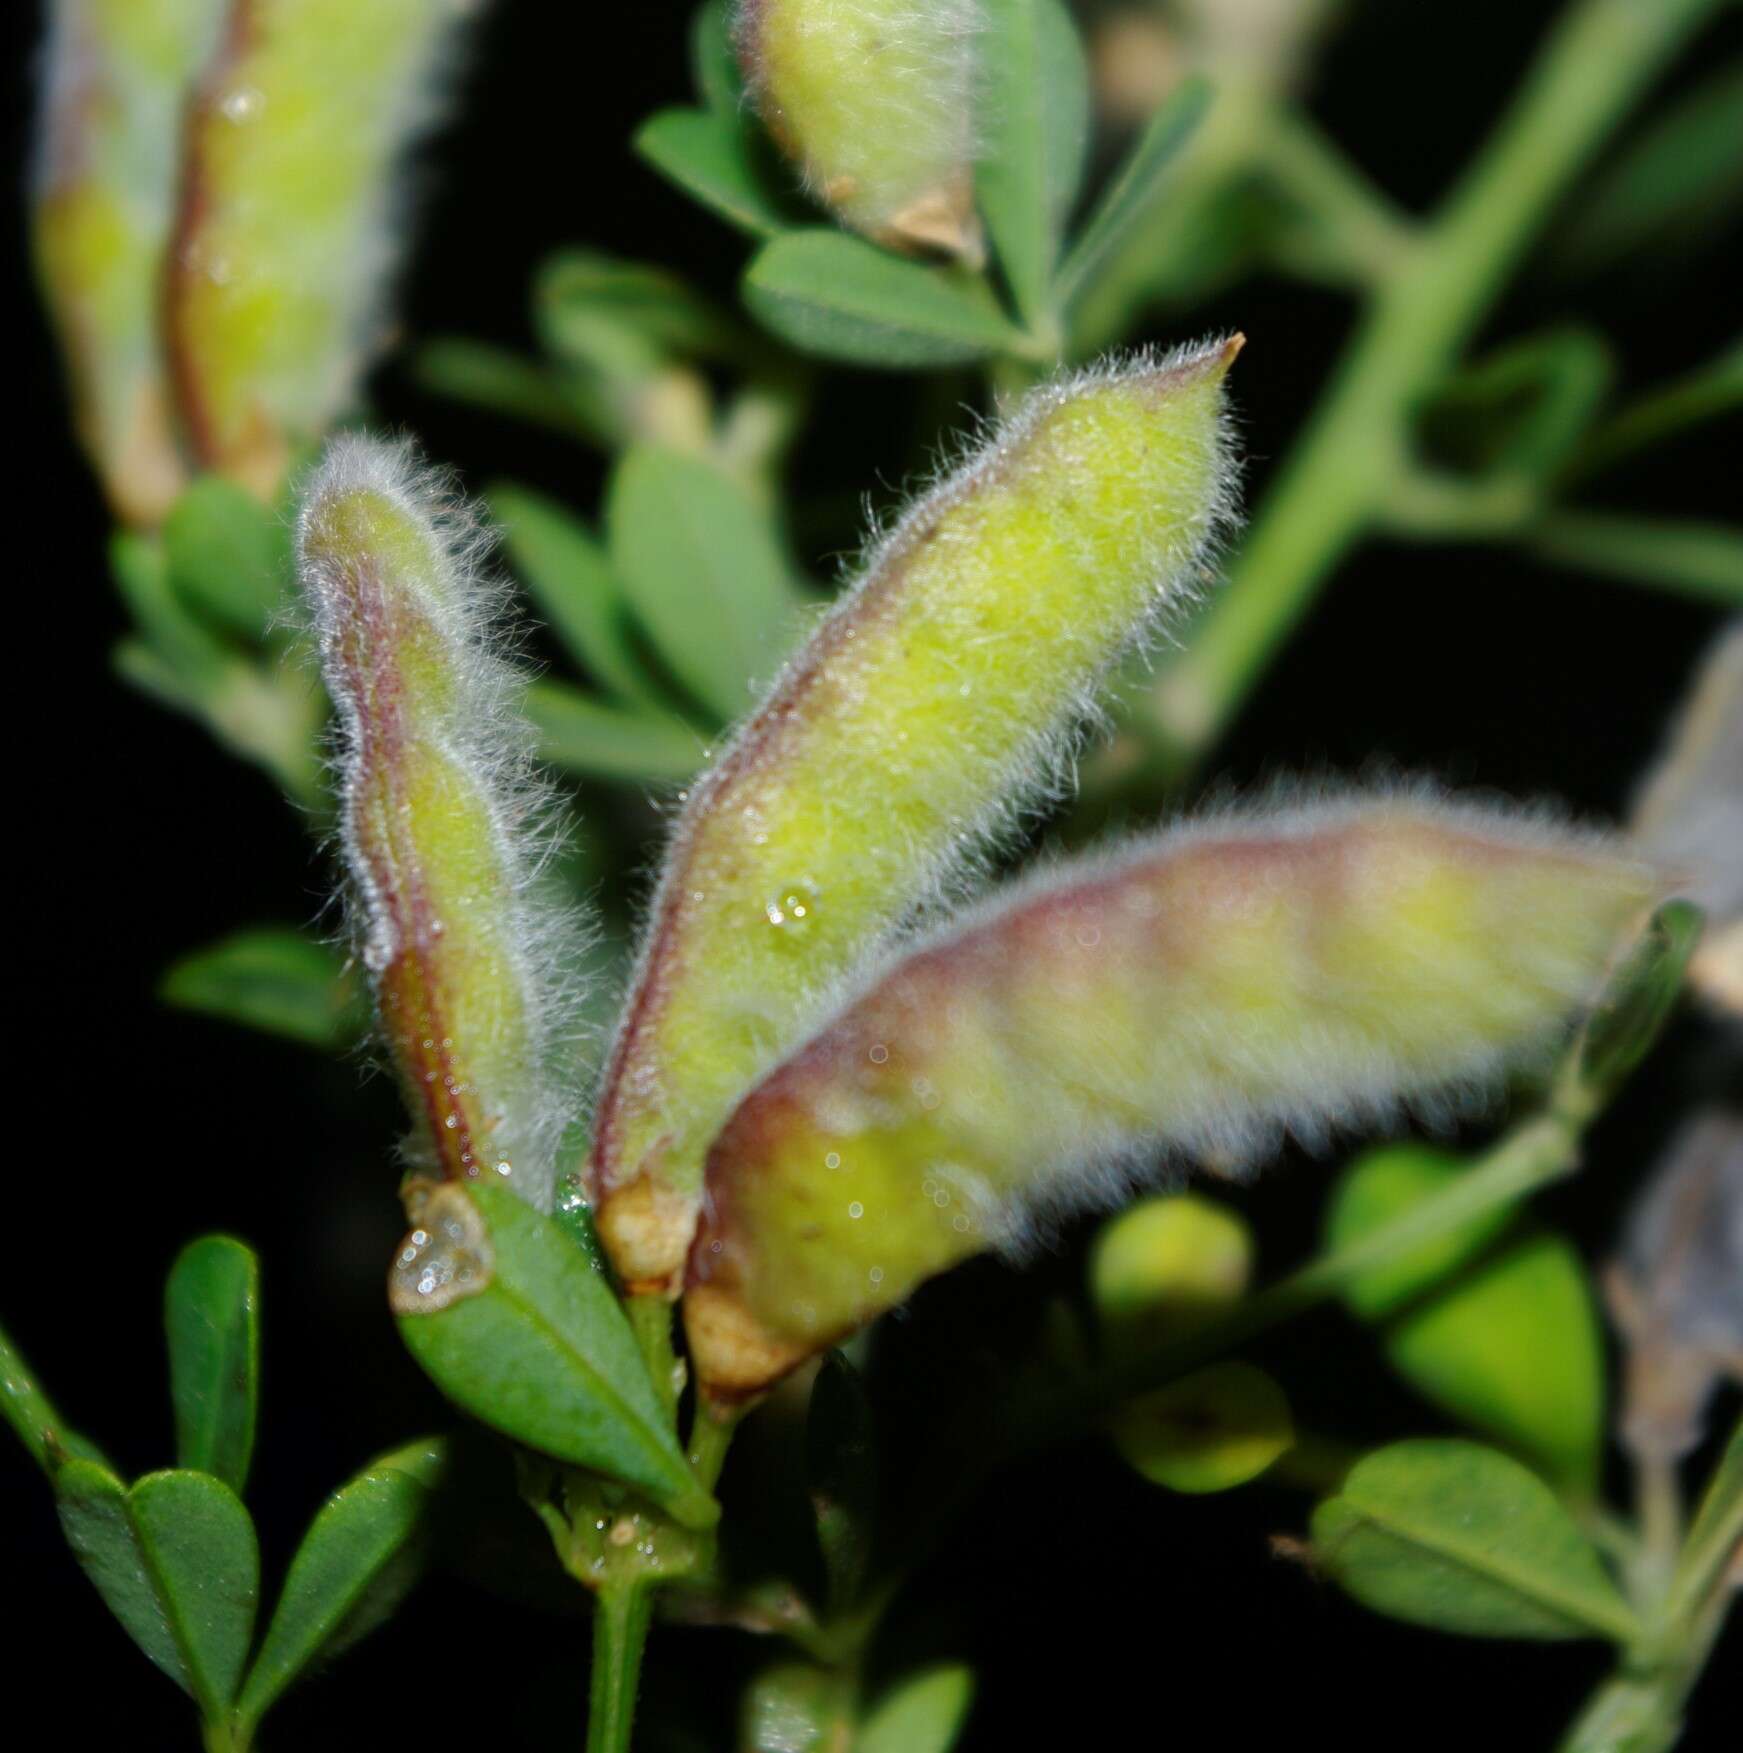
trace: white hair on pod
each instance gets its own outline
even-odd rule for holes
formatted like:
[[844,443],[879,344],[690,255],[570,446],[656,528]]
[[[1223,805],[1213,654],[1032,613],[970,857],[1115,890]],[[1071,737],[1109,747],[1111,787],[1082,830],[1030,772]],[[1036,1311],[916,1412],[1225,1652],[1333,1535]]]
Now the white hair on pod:
[[513,1186],[533,1204],[549,1209],[563,1134],[582,1116],[586,986],[580,969],[595,929],[577,907],[560,899],[547,866],[563,838],[559,796],[536,769],[533,734],[518,705],[529,676],[517,663],[526,629],[510,619],[511,588],[489,564],[494,539],[449,472],[425,463],[410,440],[386,441],[354,432],[334,439],[303,485],[298,526],[299,568],[309,622],[336,711],[329,760],[342,811],[335,837],[350,879],[345,890],[347,936],[374,975],[403,949],[393,913],[373,880],[351,807],[356,794],[364,704],[349,684],[339,648],[348,631],[347,596],[341,579],[309,549],[308,532],[323,505],[354,491],[379,496],[429,532],[437,573],[419,603],[440,635],[454,683],[451,706],[427,732],[432,749],[467,777],[488,816],[498,867],[505,876],[507,974],[516,988],[533,1048],[517,1089],[490,1092],[503,1108],[500,1133],[514,1160]]

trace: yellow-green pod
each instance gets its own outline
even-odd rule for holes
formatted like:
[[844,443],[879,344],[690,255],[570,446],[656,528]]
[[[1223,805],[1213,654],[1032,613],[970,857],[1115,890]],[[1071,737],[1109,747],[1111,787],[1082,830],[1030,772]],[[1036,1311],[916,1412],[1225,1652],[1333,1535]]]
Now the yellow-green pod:
[[1401,1101],[1438,1100],[1490,1084],[1497,1069],[1560,1040],[1569,1012],[1591,997],[1624,930],[1659,891],[1655,872],[1617,846],[1515,817],[1408,794],[1186,826],[1116,855],[1066,868],[899,961],[742,1103],[709,1156],[707,1217],[692,1254],[684,1307],[700,1379],[718,1396],[741,1395],[905,1297],[922,1280],[987,1247],[1022,1245],[1039,1217],[1112,1198],[1168,1154],[1235,1167],[1261,1159],[1288,1134],[1313,1141],[1335,1126],[1386,1117]]
[[558,1065],[572,1003],[564,978],[567,920],[542,908],[532,885],[539,854],[528,833],[544,802],[528,775],[526,735],[513,717],[514,675],[492,652],[488,588],[475,574],[476,528],[439,478],[417,467],[405,447],[348,437],[333,443],[304,494],[298,529],[299,568],[340,724],[341,837],[362,960],[370,973],[382,1033],[414,1120],[407,1159],[447,1179],[504,1178],[534,1204],[550,1206],[557,1143],[575,1108]]
[[383,336],[382,291],[396,252],[394,163],[430,112],[432,91],[455,20],[475,7],[465,0],[232,0],[226,37],[189,117],[186,167],[167,292],[167,328],[180,414],[198,460],[267,496],[277,487],[293,448],[317,438],[352,399],[361,369]]
[[973,192],[974,38],[980,20],[974,0],[742,0],[735,33],[749,88],[772,135],[799,167],[807,185],[846,225],[895,250],[940,252],[978,263],[982,249]]
[[676,827],[628,1007],[599,1104],[592,1178],[601,1238],[623,1279],[641,1289],[674,1289],[693,1231],[707,1146],[740,1097],[824,1012],[830,991],[878,937],[938,898],[1017,806],[1060,783],[1097,679],[1170,602],[1193,589],[1206,544],[1228,513],[1231,478],[1223,431],[1222,382],[1239,340],[1066,379],[1035,393],[1001,432],[906,515],[690,797]]
[[173,503],[185,479],[159,345],[161,274],[175,211],[183,106],[193,80],[219,37],[226,0],[53,0],[33,192],[33,240],[38,274],[65,356],[77,428],[118,516],[137,525],[154,526]]

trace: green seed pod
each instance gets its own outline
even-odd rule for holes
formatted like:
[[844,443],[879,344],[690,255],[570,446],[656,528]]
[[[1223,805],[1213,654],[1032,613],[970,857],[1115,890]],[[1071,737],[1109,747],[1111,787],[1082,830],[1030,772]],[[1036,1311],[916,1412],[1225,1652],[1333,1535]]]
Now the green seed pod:
[[54,0],[44,67],[45,83],[33,191],[33,237],[38,275],[66,357],[78,431],[119,517],[146,527],[161,521],[183,484],[183,468],[173,430],[171,398],[158,350],[159,283],[175,208],[182,108],[186,92],[219,35],[225,0]]
[[407,1158],[448,1180],[500,1173],[536,1205],[550,1207],[556,1145],[577,1106],[556,1069],[576,1000],[563,975],[572,962],[569,919],[542,907],[534,891],[543,796],[528,776],[528,736],[513,715],[518,678],[493,652],[488,586],[477,578],[478,531],[439,478],[417,468],[406,448],[348,437],[332,444],[304,495],[298,528],[299,569],[340,723],[341,836],[362,960],[371,974],[380,1026],[415,1122]]
[[974,0],[742,0],[735,34],[749,89],[771,134],[800,168],[807,185],[847,225],[893,250],[942,252],[978,264],[983,252],[973,193],[974,35],[979,23]]
[[1500,1067],[1557,1042],[1570,1009],[1589,999],[1624,929],[1655,894],[1655,873],[1602,841],[1507,815],[1410,795],[1287,810],[1175,830],[1114,856],[1069,867],[900,960],[742,1103],[710,1152],[707,1217],[692,1253],[685,1304],[692,1354],[705,1386],[722,1397],[746,1393],[904,1297],[922,1280],[989,1246],[1023,1246],[1040,1217],[1117,1196],[1166,1152],[1237,1166],[1261,1159],[1288,1133],[1305,1138],[1489,1083]]
[[167,290],[167,331],[182,421],[199,460],[269,497],[296,446],[317,438],[352,399],[361,369],[382,338],[381,290],[396,252],[392,171],[409,140],[428,119],[432,88],[456,19],[474,7],[465,0],[232,0],[227,35],[189,117],[186,168]]
[[631,1287],[674,1289],[693,1233],[707,1146],[744,1091],[828,1011],[828,993],[879,936],[938,899],[1017,807],[1060,785],[1097,679],[1172,602],[1191,594],[1202,554],[1228,513],[1231,483],[1221,421],[1222,381],[1240,340],[1074,377],[1038,391],[992,441],[913,508],[875,550],[865,571],[692,794],[674,832],[635,984],[601,1097],[592,1172],[602,1241]]

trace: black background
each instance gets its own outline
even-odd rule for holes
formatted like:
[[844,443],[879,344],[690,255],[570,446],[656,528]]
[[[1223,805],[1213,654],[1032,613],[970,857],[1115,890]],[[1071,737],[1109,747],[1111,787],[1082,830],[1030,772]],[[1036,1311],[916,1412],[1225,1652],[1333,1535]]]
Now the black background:
[[[106,655],[122,621],[103,569],[106,515],[68,438],[54,361],[14,248],[15,452],[7,501],[14,702],[6,788],[12,855],[11,1180],[0,1206],[5,1319],[65,1411],[133,1471],[166,1464],[171,1447],[158,1302],[163,1269],[191,1234],[231,1228],[263,1251],[266,1313],[264,1423],[251,1493],[270,1579],[325,1493],[375,1451],[447,1420],[400,1350],[381,1305],[381,1266],[400,1228],[386,1153],[399,1123],[392,1091],[355,1068],[159,1007],[153,984],[174,953],[245,924],[313,916],[327,876],[302,827],[263,779],[112,679]],[[1265,1747],[1303,1732],[1349,1748],[1544,1748],[1603,1668],[1596,1648],[1455,1642],[1370,1617],[1270,1553],[1268,1535],[1301,1531],[1306,1500],[1274,1486],[1203,1501],[1163,1498],[1088,1446],[999,1477],[896,1609],[882,1661],[961,1655],[981,1669],[981,1698],[967,1748],[1140,1745]],[[1358,771],[1377,759],[1519,794],[1554,794],[1599,815],[1617,812],[1716,616],[1693,603],[1546,570],[1504,552],[1372,545],[1346,566],[1221,753],[1216,773],[1243,785],[1281,771]],[[687,95],[683,6],[564,7],[500,0],[451,126],[429,155],[429,191],[403,306],[409,334],[462,333],[522,345],[528,275],[549,248],[574,241],[683,266],[728,295],[741,243],[633,160],[624,141],[642,115]],[[587,1626],[438,1577],[385,1633],[284,1705],[264,1733],[267,1747],[405,1745],[411,1737],[528,1748],[579,1744]],[[1314,107],[1352,154],[1408,207],[1428,206],[1490,123],[1553,9],[1537,0],[1398,7],[1368,0],[1327,53]],[[0,1646],[7,1717],[40,1704],[45,1745],[187,1748],[195,1737],[185,1702],[129,1647],[64,1552],[43,1484],[10,1444],[0,1446],[4,1596],[18,1614]],[[1630,386],[1655,383],[1707,359],[1736,329],[1739,285],[1717,242],[1679,261],[1639,260],[1575,290],[1526,275],[1491,327],[1498,336],[1565,319],[1591,323],[1616,339]],[[1238,379],[1255,497],[1322,387],[1349,325],[1343,298],[1262,279],[1192,316],[1192,332],[1240,326],[1252,340]],[[1031,1320],[1037,1286],[983,1265],[932,1288],[892,1331],[877,1386],[893,1420],[955,1397],[986,1365],[981,1336]],[[1548,1206],[1590,1248],[1605,1246],[1626,1188],[1721,1049],[1689,1020],[1597,1133],[1589,1175]],[[1307,1423],[1357,1442],[1436,1427],[1329,1314],[1301,1323],[1269,1348]],[[600,477],[592,457],[421,395],[391,359],[373,382],[377,407],[475,480],[515,472],[591,507]],[[802,489],[846,493],[911,468],[906,380],[840,373],[804,446]],[[704,1747],[727,1746],[735,1690],[760,1653],[738,1632],[660,1633],[647,1675]],[[1606,482],[1607,504],[1735,519],[1738,437],[1709,430]],[[1325,1170],[1290,1162],[1243,1194],[1269,1271],[1310,1247]],[[21,42],[7,107],[13,163],[23,159],[29,57]],[[1690,1748],[1727,1745],[1717,1681],[1703,1698]],[[730,1491],[772,1492],[753,1440],[728,1469]],[[1675,73],[1685,82],[1737,36],[1734,12]],[[1069,1251],[1037,1271],[1063,1289],[1078,1269]]]

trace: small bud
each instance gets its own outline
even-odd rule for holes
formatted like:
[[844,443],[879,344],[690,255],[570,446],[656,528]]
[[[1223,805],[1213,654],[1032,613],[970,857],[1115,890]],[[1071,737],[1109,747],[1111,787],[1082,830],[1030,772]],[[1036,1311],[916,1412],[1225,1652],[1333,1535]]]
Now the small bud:
[[693,1231],[707,1146],[739,1098],[820,1016],[829,991],[880,936],[939,898],[1019,806],[1060,786],[1096,681],[1166,607],[1193,592],[1203,551],[1227,514],[1230,474],[1221,425],[1221,382],[1240,341],[1072,378],[1037,392],[989,444],[918,503],[875,550],[865,571],[692,794],[674,832],[637,979],[600,1102],[593,1171],[601,1238],[626,1283],[674,1289]]
[[1677,891],[1699,905],[1707,917],[1704,937],[1689,966],[1689,980],[1713,1005],[1743,1016],[1743,617],[1728,622],[1705,656],[1657,764],[1648,775],[1635,802],[1631,829],[1641,844],[1684,878]]
[[799,167],[810,190],[849,226],[893,250],[940,252],[979,264],[982,246],[973,197],[974,36],[979,24],[974,0],[742,0],[735,33],[747,84],[772,135]]
[[180,491],[184,473],[174,434],[170,395],[158,348],[159,284],[175,207],[182,107],[187,89],[219,35],[225,0],[53,0],[32,194],[36,268],[66,359],[78,431],[119,517],[145,527],[159,522]]
[[527,739],[512,710],[517,677],[494,653],[487,586],[476,577],[478,531],[440,479],[417,467],[406,447],[347,437],[333,443],[304,493],[298,528],[298,561],[340,727],[341,836],[362,959],[372,979],[380,1026],[415,1122],[407,1154],[415,1165],[449,1180],[507,1176],[526,1199],[549,1208],[557,1143],[576,1106],[556,1067],[575,1002],[565,983],[571,921],[544,908],[534,892],[545,798],[529,778]]
[[1144,1199],[1105,1223],[1095,1239],[1089,1263],[1089,1291],[1106,1341],[1119,1345],[1182,1332],[1244,1295],[1252,1269],[1252,1240],[1246,1224],[1232,1210],[1195,1194],[1175,1194]]
[[1116,1197],[1168,1152],[1235,1166],[1263,1159],[1289,1134],[1314,1143],[1332,1128],[1385,1118],[1404,1100],[1432,1100],[1490,1084],[1501,1067],[1558,1043],[1569,1011],[1589,999],[1624,929],[1655,894],[1654,873],[1601,841],[1495,812],[1403,795],[1182,827],[1115,855],[1073,865],[901,959],[743,1101],[709,1155],[708,1214],[692,1253],[684,1307],[702,1382],[721,1397],[744,1394],[906,1296],[920,1281],[989,1246],[1023,1246],[1040,1218]]
[[294,448],[318,438],[352,400],[361,371],[384,335],[381,290],[397,252],[394,168],[410,140],[429,121],[433,87],[465,0],[248,0],[231,0],[229,30],[189,115],[181,205],[167,288],[167,333],[182,421],[198,459],[268,498],[277,486]]
[[1109,1432],[1123,1459],[1150,1482],[1184,1494],[1207,1494],[1231,1489],[1255,1479],[1295,1444],[1294,1426],[1287,1398],[1273,1377],[1247,1362],[1231,1361],[1209,1366],[1123,1404],[1109,1422]]

